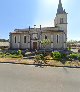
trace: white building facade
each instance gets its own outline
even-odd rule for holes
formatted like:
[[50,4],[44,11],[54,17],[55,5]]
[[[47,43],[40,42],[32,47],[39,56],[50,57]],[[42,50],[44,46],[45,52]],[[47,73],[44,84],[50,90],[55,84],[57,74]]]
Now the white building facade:
[[57,11],[56,16],[54,20],[54,27],[44,27],[42,28],[40,24],[40,28],[30,28],[30,27],[26,29],[15,29],[13,33],[12,31],[10,34],[10,48],[13,49],[28,49],[33,50],[38,49],[36,50],[43,49],[43,47],[41,43],[42,40],[44,39],[48,39],[52,42],[50,44],[46,46],[46,49],[66,49],[67,47],[66,40],[67,42],[67,13],[63,9],[62,5],[61,0],[59,0],[58,8]]

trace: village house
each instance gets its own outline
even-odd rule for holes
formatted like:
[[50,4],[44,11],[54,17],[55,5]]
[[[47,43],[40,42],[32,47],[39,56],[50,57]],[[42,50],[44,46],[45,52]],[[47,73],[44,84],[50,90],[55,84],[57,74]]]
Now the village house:
[[46,49],[66,49],[67,47],[67,42],[66,44],[67,40],[67,14],[65,10],[66,9],[63,9],[61,0],[59,0],[58,8],[57,11],[55,19],[53,20],[54,24],[54,26],[52,27],[41,27],[41,26],[40,24],[40,28],[37,28],[33,27],[35,28],[30,28],[30,25],[29,28],[23,29],[15,29],[13,33],[12,31],[10,34],[10,48],[13,49],[28,49],[33,50],[38,49],[36,50],[43,49],[43,47],[41,43],[42,40],[44,39],[48,39],[52,42],[50,44],[46,46]]

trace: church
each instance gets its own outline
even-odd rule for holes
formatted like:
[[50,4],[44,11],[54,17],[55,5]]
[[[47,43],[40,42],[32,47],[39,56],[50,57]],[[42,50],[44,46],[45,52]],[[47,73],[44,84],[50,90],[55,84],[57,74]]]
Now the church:
[[56,49],[66,49],[67,47],[67,42],[66,44],[67,40],[67,23],[68,25],[67,20],[67,14],[65,10],[66,9],[63,9],[61,0],[59,0],[58,8],[57,11],[56,16],[54,20],[54,26],[52,27],[41,27],[41,26],[40,24],[40,28],[35,28],[37,27],[32,28],[31,29],[29,25],[29,28],[23,29],[15,29],[12,33],[11,31],[9,36],[10,42],[10,48],[13,49],[24,49],[35,50],[35,49],[39,50],[43,49],[43,47],[41,43],[42,40],[45,39],[49,39],[51,41],[49,45],[46,46],[46,49],[53,49],[51,50]]

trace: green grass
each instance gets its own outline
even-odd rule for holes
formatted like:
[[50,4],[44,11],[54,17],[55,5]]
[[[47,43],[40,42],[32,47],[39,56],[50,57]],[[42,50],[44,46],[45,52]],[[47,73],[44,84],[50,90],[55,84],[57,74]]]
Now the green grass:
[[0,54],[0,58],[23,58],[23,55],[11,54]]

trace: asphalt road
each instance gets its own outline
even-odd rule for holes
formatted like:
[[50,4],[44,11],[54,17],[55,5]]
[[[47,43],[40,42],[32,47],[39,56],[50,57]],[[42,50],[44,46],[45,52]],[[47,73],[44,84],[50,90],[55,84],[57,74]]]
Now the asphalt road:
[[30,66],[22,65],[6,64],[0,64],[0,92],[80,92],[80,69],[63,68],[59,68],[47,67],[42,68],[38,67]]

